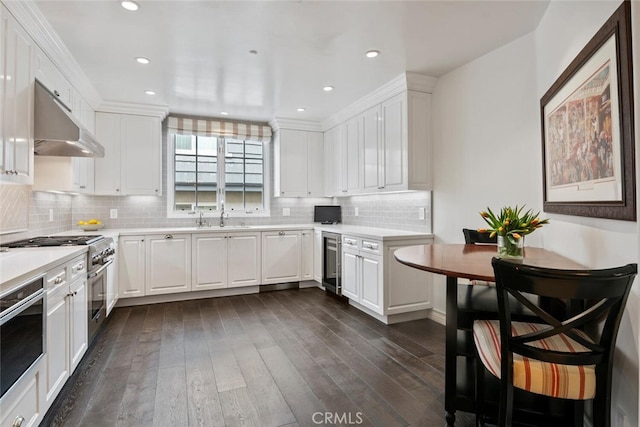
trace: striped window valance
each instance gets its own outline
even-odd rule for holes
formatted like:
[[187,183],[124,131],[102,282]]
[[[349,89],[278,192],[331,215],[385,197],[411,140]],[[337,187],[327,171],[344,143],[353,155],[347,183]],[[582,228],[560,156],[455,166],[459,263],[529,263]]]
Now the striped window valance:
[[202,136],[229,137],[229,138],[246,139],[263,142],[267,142],[271,140],[272,132],[271,127],[267,124],[235,122],[204,118],[193,118],[174,116],[167,116],[167,125],[168,133],[177,134],[184,134]]

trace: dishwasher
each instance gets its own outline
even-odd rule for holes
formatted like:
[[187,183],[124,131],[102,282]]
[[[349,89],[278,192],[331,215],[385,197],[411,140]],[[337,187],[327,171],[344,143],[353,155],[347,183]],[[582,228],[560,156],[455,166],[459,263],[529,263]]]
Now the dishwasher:
[[322,232],[322,247],[323,251],[322,270],[322,283],[327,291],[337,295],[342,295],[341,272],[341,235],[336,233]]

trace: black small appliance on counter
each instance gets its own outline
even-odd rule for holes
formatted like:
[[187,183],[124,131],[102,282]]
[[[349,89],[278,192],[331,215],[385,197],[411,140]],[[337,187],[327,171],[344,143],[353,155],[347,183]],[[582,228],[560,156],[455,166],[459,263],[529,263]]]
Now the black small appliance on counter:
[[314,208],[314,222],[318,222],[324,224],[336,224],[341,222],[341,206],[337,206],[333,205],[329,206],[320,206],[316,205]]

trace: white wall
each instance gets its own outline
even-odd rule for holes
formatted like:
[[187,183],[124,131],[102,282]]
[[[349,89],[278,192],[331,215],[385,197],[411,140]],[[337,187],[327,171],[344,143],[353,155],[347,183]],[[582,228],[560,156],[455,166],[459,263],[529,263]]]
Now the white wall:
[[[506,204],[525,203],[536,210],[542,208],[542,178],[539,100],[549,87],[618,6],[619,1],[581,2],[552,2],[535,31],[441,77],[434,92],[434,160],[433,229],[439,243],[463,243],[461,228],[482,226],[478,211],[488,206],[499,208]],[[545,214],[551,221],[550,225],[527,237],[527,245],[542,246],[594,268],[618,265],[639,260],[638,227],[637,222],[630,222]],[[626,426],[638,426],[638,348],[640,279],[637,279],[624,315],[617,343],[613,388],[613,420],[616,421],[618,407],[627,416]],[[640,2],[632,2],[634,37],[634,73],[636,152],[640,152],[638,137],[640,130],[640,36]],[[444,312],[444,277],[436,276],[434,283],[435,308]],[[636,171],[640,163],[636,157]]]

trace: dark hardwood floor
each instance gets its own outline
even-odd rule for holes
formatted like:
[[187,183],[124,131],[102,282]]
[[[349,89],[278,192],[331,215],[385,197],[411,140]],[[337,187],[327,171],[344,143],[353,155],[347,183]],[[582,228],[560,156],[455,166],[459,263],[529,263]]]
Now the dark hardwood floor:
[[[444,426],[444,327],[430,320],[422,320],[387,326],[329,296],[317,288],[122,308],[116,309],[95,343],[45,419],[46,425],[65,426],[315,426],[319,425],[406,426]],[[473,426],[473,420],[468,414],[457,413],[459,426]]]

